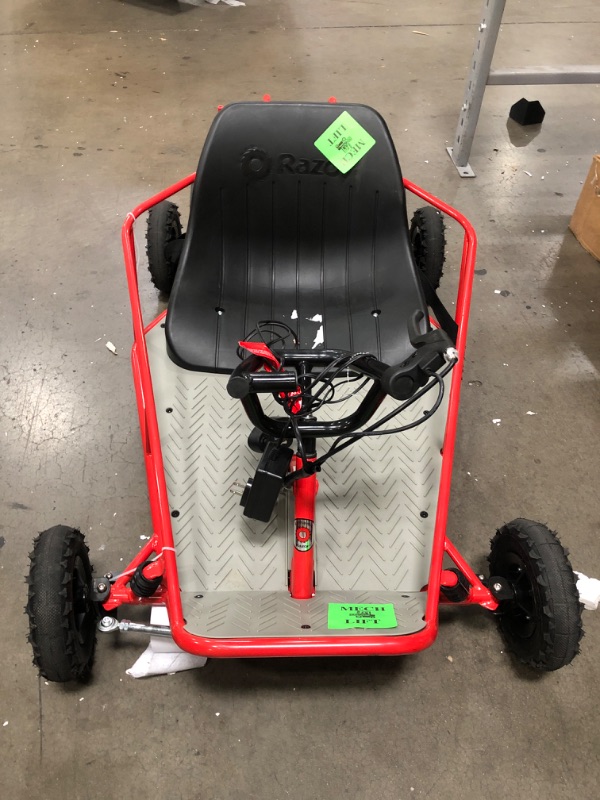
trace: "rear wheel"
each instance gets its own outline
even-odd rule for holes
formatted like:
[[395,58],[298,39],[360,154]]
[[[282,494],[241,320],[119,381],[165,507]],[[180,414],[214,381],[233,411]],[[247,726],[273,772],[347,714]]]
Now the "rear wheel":
[[582,636],[581,611],[575,576],[567,555],[555,533],[542,524],[524,519],[517,519],[500,528],[492,540],[489,559],[491,575],[505,579],[514,595],[512,599],[501,601],[498,611],[499,625],[508,647],[523,663],[543,671],[553,671],[570,663],[579,651],[579,643]]
[[29,640],[33,649],[33,660],[43,677],[52,681],[62,682],[86,679],[90,673],[95,651],[97,612],[96,605],[91,601],[92,569],[83,535],[75,529],[60,525],[42,532],[34,541],[34,546],[30,556],[28,600],[26,608],[30,627]]
[[164,201],[149,209],[147,225],[147,245],[148,267],[153,282],[157,289],[166,294],[170,294],[174,281],[184,239],[178,206],[168,201]]
[[419,270],[425,274],[432,287],[437,290],[443,273],[443,267],[445,260],[445,226],[442,214],[436,209],[431,206],[427,206],[418,209],[414,212],[410,226],[410,240],[416,264]]

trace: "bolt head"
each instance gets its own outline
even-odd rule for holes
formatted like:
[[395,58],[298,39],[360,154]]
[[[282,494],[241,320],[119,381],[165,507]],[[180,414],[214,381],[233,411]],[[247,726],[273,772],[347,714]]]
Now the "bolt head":
[[502,584],[498,582],[497,582],[493,584],[493,587],[494,591],[499,592],[503,589]]
[[103,582],[101,582],[97,584],[97,590],[100,592],[105,592],[107,589],[107,584]]
[[104,616],[106,617],[103,617],[100,623],[101,627],[106,628],[110,628],[113,624],[113,618],[109,616]]

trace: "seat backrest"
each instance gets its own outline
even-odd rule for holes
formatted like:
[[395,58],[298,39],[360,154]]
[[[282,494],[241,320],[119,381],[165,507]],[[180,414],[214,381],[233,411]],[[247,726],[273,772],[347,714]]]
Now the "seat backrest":
[[[187,369],[228,372],[239,362],[236,352],[237,342],[261,320],[281,320],[297,330],[300,347],[324,346],[356,352],[370,352],[389,363],[398,363],[412,353],[406,322],[415,312],[427,310],[410,248],[404,192],[399,164],[386,124],[376,111],[366,106],[348,103],[233,103],[218,114],[207,136],[193,189],[188,229],[167,314],[166,333],[170,357]],[[375,139],[375,145],[343,175],[313,144],[345,110]]]

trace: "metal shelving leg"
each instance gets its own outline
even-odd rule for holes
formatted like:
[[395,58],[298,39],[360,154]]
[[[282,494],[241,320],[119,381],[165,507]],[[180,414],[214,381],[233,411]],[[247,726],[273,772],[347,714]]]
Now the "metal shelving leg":
[[448,147],[447,150],[461,177],[476,177],[468,162],[471,148],[479,116],[505,6],[506,0],[485,0],[466,86],[464,98],[452,147]]

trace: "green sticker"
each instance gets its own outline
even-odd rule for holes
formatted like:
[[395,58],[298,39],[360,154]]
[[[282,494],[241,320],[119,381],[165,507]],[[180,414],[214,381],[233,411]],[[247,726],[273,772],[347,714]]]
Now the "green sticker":
[[369,628],[393,628],[398,627],[393,604],[355,604],[329,603],[328,608],[328,629]]
[[345,110],[325,131],[314,143],[323,155],[342,173],[348,172],[375,144],[375,139]]

